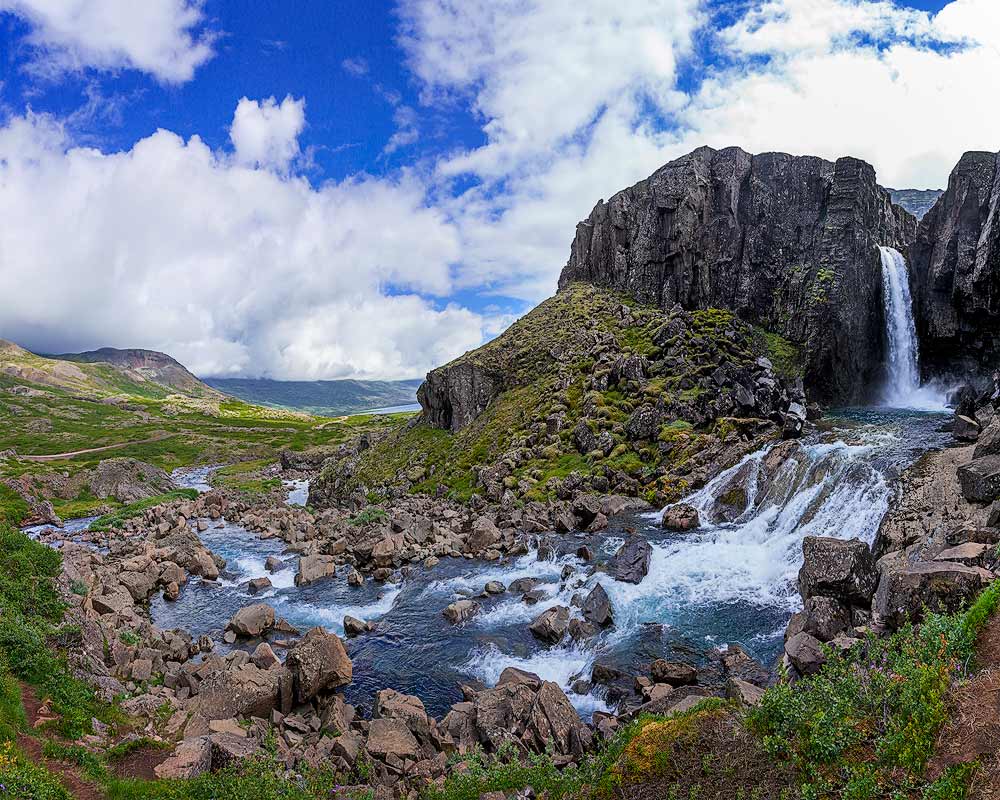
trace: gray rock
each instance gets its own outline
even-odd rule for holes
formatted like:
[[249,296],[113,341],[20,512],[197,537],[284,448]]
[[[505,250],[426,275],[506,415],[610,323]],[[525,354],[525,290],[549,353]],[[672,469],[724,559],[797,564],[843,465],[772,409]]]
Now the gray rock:
[[321,692],[337,688],[349,684],[353,678],[353,667],[340,638],[334,634],[328,633],[321,627],[313,627],[289,650],[285,664],[293,675],[295,696],[299,703],[307,702]]
[[616,553],[612,566],[611,573],[616,580],[629,583],[639,584],[648,573],[650,561],[652,554],[652,548],[648,541],[637,536],[630,536]]
[[803,541],[804,561],[798,576],[799,591],[804,600],[816,595],[828,597],[850,604],[868,605],[875,590],[878,578],[875,560],[868,545],[859,539],[843,540],[824,537],[807,536]]
[[681,503],[667,507],[663,514],[661,525],[664,529],[673,531],[686,532],[700,527],[700,517],[697,509],[687,504]]
[[938,612],[953,613],[977,596],[982,586],[982,575],[978,569],[956,563],[936,562],[922,562],[889,568],[883,571],[872,605],[873,618],[876,623],[892,629],[897,629],[909,621],[920,621],[925,609]]
[[238,637],[250,638],[259,636],[273,627],[276,619],[274,609],[266,603],[258,603],[240,609],[227,624],[226,629],[232,632]]
[[963,497],[970,502],[985,503],[990,503],[1000,497],[1000,454],[976,459],[958,468],[958,475]]
[[690,665],[658,659],[651,664],[650,673],[654,683],[665,684],[675,687],[693,684],[697,682],[697,670]]
[[443,614],[446,619],[453,624],[458,624],[466,621],[479,611],[479,605],[475,601],[469,600],[461,600],[451,604],[444,609]]
[[785,645],[785,652],[794,667],[803,675],[812,675],[819,671],[826,662],[826,657],[822,650],[821,642],[810,634],[804,632],[794,635]]
[[581,612],[585,620],[596,626],[605,627],[613,624],[613,611],[610,599],[601,584],[597,584],[586,597],[581,608]]

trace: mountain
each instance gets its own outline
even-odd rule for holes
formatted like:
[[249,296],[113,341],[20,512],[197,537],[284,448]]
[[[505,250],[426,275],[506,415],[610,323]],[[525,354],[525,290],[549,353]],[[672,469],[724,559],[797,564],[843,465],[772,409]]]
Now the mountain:
[[970,152],[963,156],[950,175],[947,190],[921,221],[907,256],[913,279],[917,322],[925,373],[988,373],[1000,368],[1000,153]]
[[776,153],[752,155],[736,147],[719,150],[703,147],[658,169],[652,176],[596,205],[589,217],[578,225],[569,260],[560,277],[560,288],[579,280],[610,288],[666,310],[677,304],[686,310],[726,308],[742,319],[779,334],[803,350],[805,389],[817,400],[847,404],[868,401],[881,376],[883,359],[882,279],[879,244],[903,249],[912,238],[917,224],[913,216],[891,202],[890,194],[876,183],[874,168],[850,156],[834,161]]
[[49,357],[57,360],[90,364],[108,364],[127,378],[139,382],[148,382],[180,394],[193,397],[217,397],[218,393],[197,378],[175,359],[161,352],[141,349],[119,349],[107,347],[91,351],[53,355]]
[[35,354],[9,341],[0,340],[0,374],[15,381],[67,391],[76,395],[107,397],[123,395],[159,399],[172,395],[182,395],[190,398],[217,399],[222,397],[217,391],[202,383],[175,360],[165,354],[142,350],[117,350],[110,348],[84,353],[49,356]]
[[384,381],[338,380],[320,381],[280,381],[261,379],[204,378],[204,382],[215,389],[248,402],[309,412],[313,414],[335,416],[368,410],[415,403],[417,390],[422,380]]
[[919,221],[933,206],[945,190],[939,189],[924,190],[906,189],[897,189],[887,188],[893,203],[900,206],[910,213]]

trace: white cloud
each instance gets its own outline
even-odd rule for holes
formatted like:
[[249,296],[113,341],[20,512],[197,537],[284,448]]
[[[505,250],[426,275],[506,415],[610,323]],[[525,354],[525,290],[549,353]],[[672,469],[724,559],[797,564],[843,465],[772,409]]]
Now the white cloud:
[[426,298],[452,292],[451,264],[460,255],[456,233],[441,213],[425,206],[423,187],[406,173],[393,180],[362,177],[313,189],[305,180],[239,164],[230,157],[213,151],[197,137],[186,140],[164,129],[136,143],[129,151],[110,153],[72,147],[61,127],[45,116],[15,117],[0,129],[0,283],[4,287],[0,313],[0,335],[49,352],[106,345],[150,347],[170,352],[201,374],[262,374],[277,378],[412,377],[482,342],[483,329],[496,321],[451,304],[441,307]]
[[100,70],[134,69],[149,73],[164,83],[181,83],[191,80],[196,69],[212,57],[213,34],[199,29],[203,24],[202,0],[0,0],[0,12],[7,11],[26,19],[32,27],[28,42],[39,51],[31,66],[37,71],[49,75],[91,67]]
[[[459,283],[537,301],[549,294],[567,257],[576,222],[586,216],[596,201],[649,175],[659,166],[705,143],[718,147],[737,145],[756,153],[776,150],[834,158],[852,154],[874,163],[884,186],[940,187],[964,150],[1000,148],[1000,105],[985,100],[984,81],[1000,73],[1000,4],[993,0],[955,0],[936,16],[881,0],[764,0],[753,5],[726,30],[711,30],[712,18],[702,3],[673,0],[636,4],[599,0],[463,0],[403,0],[403,42],[427,103],[465,102],[481,118],[486,144],[447,156],[438,163],[437,176],[445,187],[455,175],[478,181],[456,199],[442,201],[463,236]],[[705,80],[690,97],[678,90],[678,63]],[[693,45],[696,39],[717,57],[702,65]]]
[[273,96],[260,102],[243,97],[238,103],[230,130],[230,138],[234,146],[237,161],[245,165],[268,167],[285,171],[299,154],[298,138],[305,126],[305,99],[294,100],[289,94],[279,105]]

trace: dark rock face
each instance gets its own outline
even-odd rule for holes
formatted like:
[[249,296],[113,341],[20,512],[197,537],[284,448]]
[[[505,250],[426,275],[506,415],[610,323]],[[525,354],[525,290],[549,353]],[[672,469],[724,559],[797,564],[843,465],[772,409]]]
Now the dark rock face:
[[817,596],[827,597],[847,603],[868,603],[871,599],[878,581],[878,571],[870,548],[861,540],[839,540],[834,538],[807,536],[803,541],[804,561],[798,576],[799,591],[804,600]]
[[579,280],[624,291],[642,301],[668,309],[677,303],[687,309],[723,308],[805,347],[807,388],[817,399],[859,401],[879,378],[883,329],[881,269],[877,245],[904,247],[912,237],[916,223],[913,217],[890,201],[889,193],[876,184],[873,167],[854,158],[840,158],[835,164],[818,158],[772,153],[753,156],[736,147],[718,151],[704,147],[661,168],[649,178],[597,204],[588,219],[578,225],[569,260],[560,277],[560,288]]
[[971,152],[964,155],[951,174],[947,190],[922,220],[907,255],[914,281],[917,324],[921,343],[922,366],[928,374],[985,372],[1000,366],[1000,153]]
[[481,414],[493,399],[504,390],[503,378],[469,361],[462,361],[457,363],[438,368],[427,374],[425,382],[420,386],[417,393],[418,399],[429,422],[436,427],[457,431],[464,427]]

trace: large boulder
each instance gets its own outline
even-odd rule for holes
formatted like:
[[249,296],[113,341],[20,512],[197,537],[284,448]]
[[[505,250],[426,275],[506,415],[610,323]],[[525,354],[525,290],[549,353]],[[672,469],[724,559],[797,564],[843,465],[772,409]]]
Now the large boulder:
[[555,644],[562,640],[568,630],[570,613],[568,608],[564,606],[556,606],[543,612],[528,626],[532,634],[541,641],[551,644]]
[[320,627],[313,627],[289,651],[285,663],[293,677],[295,698],[297,702],[304,703],[321,693],[349,684],[353,678],[353,668],[352,663],[340,638]]
[[613,623],[613,611],[610,599],[602,585],[598,583],[585,599],[581,608],[581,612],[585,620],[599,627],[605,627]]
[[264,670],[250,662],[237,668],[220,669],[210,674],[200,683],[196,709],[206,720],[229,719],[237,717],[252,717],[268,718],[273,710],[288,712],[292,703],[292,676],[288,670],[280,666]]
[[274,609],[266,603],[256,603],[241,609],[234,615],[225,628],[236,634],[237,637],[250,638],[260,636],[274,627],[276,617]]
[[670,662],[663,659],[659,659],[651,663],[650,672],[652,678],[655,683],[666,684],[675,687],[690,685],[697,682],[697,670],[690,665],[677,662]]
[[957,470],[962,493],[967,501],[981,503],[990,503],[1000,497],[1000,454],[974,459],[971,463],[963,465]]
[[909,621],[920,621],[925,610],[949,613],[956,612],[977,596],[982,587],[983,577],[979,569],[961,564],[941,561],[932,561],[890,567],[883,571],[872,605],[873,621],[894,630]]
[[101,499],[113,498],[123,503],[130,503],[164,494],[177,488],[167,473],[161,469],[150,464],[129,458],[114,458],[101,461],[95,470],[90,482],[90,488],[93,495]]
[[300,557],[298,561],[298,571],[294,579],[296,586],[305,586],[322,579],[336,575],[337,564],[334,557],[321,554],[314,554]]
[[371,720],[366,748],[368,752],[381,760],[386,760],[392,758],[402,761],[406,759],[415,760],[419,754],[419,744],[416,738],[404,722],[396,719],[379,718]]
[[192,779],[209,771],[212,766],[212,747],[208,736],[199,736],[184,739],[166,760],[154,767],[154,772],[157,778],[183,780]]
[[803,541],[803,552],[804,560],[798,576],[799,591],[804,600],[817,595],[836,599],[848,604],[868,605],[877,586],[878,577],[875,559],[868,545],[859,539],[846,540],[824,537],[807,536]]
[[826,661],[826,657],[823,652],[821,642],[810,634],[804,632],[800,632],[788,640],[785,645],[785,652],[794,667],[803,675],[812,675],[819,671]]
[[666,530],[684,532],[696,529],[701,525],[698,510],[690,505],[682,503],[667,507],[664,511],[660,525]]
[[648,573],[652,552],[652,548],[648,541],[637,536],[630,536],[616,553],[612,566],[611,573],[616,580],[629,583],[639,584]]

